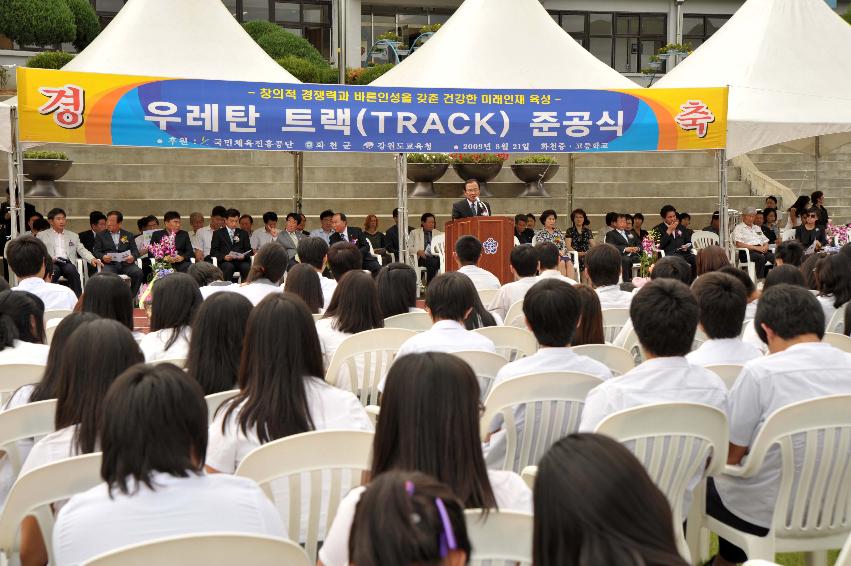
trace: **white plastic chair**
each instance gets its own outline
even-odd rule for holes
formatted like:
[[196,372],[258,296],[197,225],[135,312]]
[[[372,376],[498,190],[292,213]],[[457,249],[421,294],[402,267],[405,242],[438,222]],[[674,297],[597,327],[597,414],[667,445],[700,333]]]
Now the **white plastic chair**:
[[[751,260],[750,251],[746,248],[737,248],[735,250],[735,260],[737,268],[745,268],[749,276],[754,283],[757,283],[756,264]],[[746,259],[742,262],[740,252],[744,252]]]
[[691,352],[697,349],[710,339],[709,338],[702,329],[698,327],[695,332],[695,336],[692,343]]
[[322,312],[318,312],[320,313],[314,313],[313,312],[312,317],[314,321],[315,322],[323,318],[324,317],[324,313]]
[[240,390],[238,389],[234,389],[208,395],[205,396],[208,412],[208,422],[212,422],[216,412],[224,403],[239,394]]
[[486,308],[490,305],[499,293],[499,289],[477,289],[477,292],[482,303]]
[[521,299],[512,304],[506,314],[504,321],[504,326],[513,326],[519,328],[526,329],[525,315],[523,313],[523,300]]
[[824,336],[823,342],[826,342],[839,349],[851,353],[851,337],[845,335],[827,332]]
[[613,343],[613,342],[630,317],[628,308],[611,308],[602,310],[604,337],[606,343]]
[[46,323],[51,320],[56,319],[60,320],[71,314],[72,314],[73,310],[61,309],[56,309],[52,310],[46,310],[44,314],[44,322]]
[[[595,432],[609,436],[627,445],[645,467],[652,480],[666,496],[672,508],[675,526],[684,522],[683,507],[689,482],[698,474],[704,482],[706,477],[720,474],[726,465],[729,437],[727,418],[723,412],[711,406],[688,403],[663,403],[636,407],[615,413],[604,419],[597,427]],[[676,529],[679,552],[689,561],[690,553],[681,529]],[[699,499],[700,493],[695,493],[694,498]]]
[[490,391],[497,374],[508,362],[504,356],[490,352],[469,350],[465,351],[452,352],[451,354],[465,361],[473,370],[480,384],[481,398],[485,399]]
[[[762,468],[769,450],[778,445],[781,461],[781,476],[771,529],[766,537],[759,537],[741,532],[705,514],[705,505],[689,517],[689,529],[693,524],[717,534],[743,549],[750,559],[773,560],[776,552],[815,552],[826,565],[825,551],[842,547],[851,531],[847,510],[851,507],[851,410],[851,395],[836,395],[799,402],[780,409],[768,417],[749,450],[749,456],[742,466],[725,466],[724,473],[732,477],[751,478]],[[801,468],[795,464],[795,453],[804,456]]]
[[693,232],[691,241],[693,245],[693,250],[698,250],[703,249],[712,245],[719,245],[720,241],[719,235],[706,231],[699,230]]
[[412,330],[416,332],[420,332],[428,330],[432,327],[433,321],[428,313],[420,312],[409,312],[385,318],[384,322],[385,328],[392,328]]
[[291,566],[312,566],[310,560],[304,551],[295,543],[273,537],[239,533],[210,533],[188,535],[165,538],[121,548],[95,557],[85,562],[82,566],[148,566],[154,564],[161,566],[182,566],[188,564],[202,564],[206,566],[255,565],[268,565],[277,564]]
[[504,357],[509,361],[514,361],[534,354],[538,349],[538,344],[534,334],[525,329],[509,326],[495,326],[479,328],[472,331],[487,337],[493,341],[496,347],[498,353]]
[[633,355],[626,349],[609,344],[585,344],[587,345],[576,346],[571,348],[575,354],[586,356],[606,365],[615,375],[622,375],[635,368],[635,361]]
[[834,565],[835,566],[851,566],[851,537],[850,535],[842,549]]
[[187,362],[187,358],[167,358],[147,362],[152,365],[157,365],[169,363],[174,365],[179,368],[184,369]]
[[103,482],[100,476],[101,452],[66,459],[36,468],[20,476],[12,488],[0,515],[0,547],[8,563],[14,559],[19,551],[18,532],[20,524],[25,517],[34,516],[40,528],[48,555],[50,564],[55,564],[52,544],[54,520],[51,504],[67,499],[76,494],[96,486]]
[[40,364],[0,364],[0,402],[5,403],[12,393],[22,386],[37,383],[41,380],[45,370],[45,366]]
[[432,254],[438,256],[440,262],[439,273],[446,273],[446,257],[445,234],[439,234],[432,239],[431,244],[431,248]]
[[526,484],[529,488],[534,490],[534,485],[536,480],[538,468],[537,466],[528,466],[521,471],[521,477]]
[[[310,474],[310,504],[307,510],[305,548],[312,564],[316,562],[320,532],[330,528],[341,500],[346,495],[344,475],[355,475],[354,484],[359,483],[361,473],[370,471],[373,439],[373,432],[345,430],[326,430],[299,434],[273,441],[254,450],[247,455],[236,470],[236,475],[251,478],[273,499],[270,483],[276,480],[287,481],[289,486],[289,510],[281,510],[284,521],[288,526],[288,536],[290,540],[299,541],[302,521],[301,499],[303,474]],[[327,513],[325,525],[320,526],[323,502]],[[323,485],[328,487],[328,498],[323,498]]]
[[52,339],[57,327],[61,323],[62,319],[55,318],[45,322],[45,342],[48,346],[52,343]]
[[379,265],[383,265],[383,258],[379,255],[375,253],[373,245],[371,241],[367,238],[367,241],[369,249],[369,254],[373,256],[373,258],[375,258]]
[[16,478],[20,471],[23,464],[23,459],[18,447],[18,441],[26,439],[36,439],[54,432],[55,426],[56,399],[50,399],[20,406],[0,413],[0,450],[6,453],[12,469],[12,478]]
[[728,364],[726,365],[721,364],[717,365],[711,365],[705,366],[706,369],[715,373],[723,380],[726,385],[728,390],[732,388],[741,372],[743,368],[743,365]]
[[643,349],[638,339],[637,333],[632,325],[628,323],[628,330],[624,333],[623,331],[619,333],[617,346],[619,346],[626,350],[632,355],[635,365],[642,363],[645,357]]
[[519,472],[529,465],[535,465],[550,447],[560,439],[578,430],[582,409],[589,391],[603,382],[595,376],[578,372],[540,372],[514,377],[498,384],[485,399],[485,411],[480,421],[481,433],[483,441],[491,432],[491,424],[495,417],[501,414],[504,422],[502,428],[505,432],[505,458],[502,464],[502,469]]
[[519,512],[489,510],[486,516],[481,509],[467,509],[465,513],[467,535],[472,547],[472,551],[469,562],[471,566],[477,566],[490,561],[501,563],[532,565],[533,515]]
[[826,331],[831,333],[844,334],[845,329],[844,326],[845,313],[847,304],[844,304],[836,310],[832,317],[827,323]]
[[386,375],[396,356],[399,349],[405,341],[416,335],[416,331],[397,328],[379,328],[351,335],[342,341],[333,355],[324,379],[331,385],[350,391],[356,395],[364,406],[377,403],[378,385]]

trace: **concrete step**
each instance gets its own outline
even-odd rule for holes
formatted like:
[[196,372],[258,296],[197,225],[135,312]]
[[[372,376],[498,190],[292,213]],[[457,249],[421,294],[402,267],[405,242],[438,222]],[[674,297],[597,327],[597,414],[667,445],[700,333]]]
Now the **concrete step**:
[[713,181],[717,179],[717,169],[713,167],[587,167],[581,166],[576,168],[575,177],[576,182],[647,181]]

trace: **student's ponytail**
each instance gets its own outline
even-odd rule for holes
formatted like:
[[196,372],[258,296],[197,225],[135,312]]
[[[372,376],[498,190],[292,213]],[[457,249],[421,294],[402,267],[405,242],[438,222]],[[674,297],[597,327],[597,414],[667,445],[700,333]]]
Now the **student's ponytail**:
[[41,299],[29,292],[8,290],[0,293],[0,351],[8,347],[13,347],[14,341],[18,340],[40,344],[45,343],[44,316],[44,305]]

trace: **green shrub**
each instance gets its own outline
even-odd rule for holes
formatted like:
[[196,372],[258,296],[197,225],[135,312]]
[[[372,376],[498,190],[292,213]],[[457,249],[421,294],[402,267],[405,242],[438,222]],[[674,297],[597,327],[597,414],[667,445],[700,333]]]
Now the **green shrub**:
[[42,151],[32,150],[23,152],[23,159],[47,159],[68,160],[67,154],[61,152],[51,151]]
[[350,84],[362,85],[367,85],[369,84],[394,67],[394,64],[384,64],[362,69],[353,70],[352,74],[354,82]]
[[307,40],[294,34],[271,22],[246,22],[244,27],[266,53],[275,60],[288,56],[293,56],[309,60],[328,64],[316,48]]
[[557,164],[557,160],[552,157],[544,155],[529,155],[515,160],[515,164],[539,164],[550,165]]
[[54,69],[60,69],[74,58],[73,54],[57,51],[45,51],[34,56],[28,59],[26,66],[31,68]]
[[74,47],[79,51],[85,49],[97,36],[101,32],[100,22],[94,9],[88,0],[65,0],[73,14],[76,28],[76,37],[73,41]]
[[337,70],[324,61],[319,63],[314,61],[294,56],[286,56],[276,60],[279,64],[299,80],[305,83],[338,83]]
[[34,45],[38,46],[53,45],[76,40],[76,28],[73,14],[67,3],[55,0],[1,0],[0,5],[0,32],[21,45],[28,46]]
[[451,162],[451,159],[449,155],[444,153],[411,153],[407,155],[407,162],[415,164],[419,163],[432,164],[447,164]]
[[264,20],[254,20],[243,23],[243,27],[248,34],[256,41],[263,35],[271,32],[275,32],[281,28],[277,24]]
[[489,164],[502,163],[508,159],[510,155],[503,153],[494,154],[482,153],[468,154],[454,153],[449,155],[453,163],[470,164]]
[[851,5],[849,5],[848,10],[847,8],[846,12],[843,17],[850,25],[851,23]]

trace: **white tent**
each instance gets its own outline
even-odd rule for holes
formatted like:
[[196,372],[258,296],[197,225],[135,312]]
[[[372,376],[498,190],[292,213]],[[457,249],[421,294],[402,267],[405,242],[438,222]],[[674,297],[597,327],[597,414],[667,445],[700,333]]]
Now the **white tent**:
[[[691,55],[652,87],[659,88],[730,87],[728,145],[727,156],[731,158],[760,148],[804,138],[851,131],[851,31],[851,27],[829,8],[823,0],[748,0],[723,27]],[[829,146],[838,147],[846,136],[831,136]]]
[[538,0],[466,0],[434,36],[404,61],[371,83],[372,86],[392,87],[481,88],[570,89],[617,89],[640,88],[636,84],[596,58],[557,25]]

